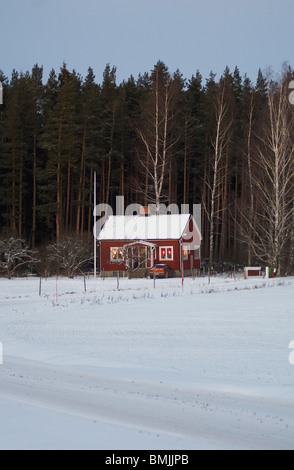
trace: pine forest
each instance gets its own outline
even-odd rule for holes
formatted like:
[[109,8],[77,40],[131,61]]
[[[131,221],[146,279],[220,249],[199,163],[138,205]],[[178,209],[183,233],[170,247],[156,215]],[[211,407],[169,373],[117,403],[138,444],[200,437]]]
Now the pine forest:
[[22,73],[14,71],[9,79],[0,70],[0,80],[3,85],[3,103],[0,108],[0,256],[8,240],[21,240],[27,248],[26,256],[67,239],[93,241],[93,177],[97,175],[97,204],[105,203],[115,208],[116,196],[124,196],[125,204],[185,205],[202,204],[202,259],[208,260],[209,267],[229,264],[251,265],[255,263],[276,267],[281,275],[294,274],[294,110],[291,104],[289,85],[294,77],[291,67],[285,66],[278,78],[259,70],[255,84],[246,75],[241,77],[237,66],[233,72],[227,67],[219,78],[212,72],[205,80],[199,71],[187,80],[178,70],[172,73],[161,60],[152,70],[117,84],[116,67],[106,64],[100,84],[96,80],[93,69],[89,68],[85,79],[64,63],[57,73],[52,69],[45,83],[42,68],[36,64],[30,72]]

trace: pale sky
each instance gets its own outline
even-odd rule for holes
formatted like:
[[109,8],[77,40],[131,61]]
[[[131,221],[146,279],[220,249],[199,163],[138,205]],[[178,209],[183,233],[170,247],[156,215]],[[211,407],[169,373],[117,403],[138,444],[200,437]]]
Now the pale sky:
[[294,50],[293,36],[294,0],[288,0],[176,0],[0,0],[0,68],[9,79],[13,68],[20,72],[30,71],[35,63],[44,67],[44,81],[53,67],[58,74],[62,63],[66,62],[70,70],[74,69],[85,78],[89,65],[93,68],[97,83],[101,83],[103,72],[107,63],[117,67],[117,83],[132,76],[137,78],[139,73],[150,72],[159,59],[163,61],[172,73],[179,69],[184,78],[188,79],[199,70],[205,80],[211,71],[216,72],[218,79],[227,65],[232,72],[237,65],[242,76],[246,75],[255,83],[258,70],[271,68],[278,73],[285,61],[294,68],[293,54]]

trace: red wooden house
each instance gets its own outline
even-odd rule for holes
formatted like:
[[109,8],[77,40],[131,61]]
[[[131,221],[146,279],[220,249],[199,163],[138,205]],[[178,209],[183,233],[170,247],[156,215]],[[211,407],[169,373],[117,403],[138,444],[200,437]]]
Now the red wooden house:
[[97,238],[100,249],[100,270],[104,272],[126,271],[129,263],[132,270],[139,268],[147,269],[156,264],[168,264],[175,272],[182,272],[182,269],[188,273],[200,268],[200,254],[201,234],[192,215],[188,214],[171,214],[167,215],[156,215],[112,216],[108,217]]

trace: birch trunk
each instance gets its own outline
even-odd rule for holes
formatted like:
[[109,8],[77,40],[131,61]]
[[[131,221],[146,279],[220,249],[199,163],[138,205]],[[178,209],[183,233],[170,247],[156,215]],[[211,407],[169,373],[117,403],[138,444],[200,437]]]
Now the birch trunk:
[[214,141],[211,143],[214,149],[212,173],[213,174],[212,183],[210,188],[211,196],[210,194],[209,227],[209,255],[208,276],[208,280],[210,283],[211,272],[213,264],[214,256],[215,230],[215,218],[217,214],[216,203],[219,192],[222,179],[221,173],[222,165],[222,161],[224,150],[228,143],[229,139],[229,133],[231,128],[232,122],[231,120],[227,120],[227,115],[228,111],[224,96],[225,90],[223,87],[217,100],[216,107],[216,132]]

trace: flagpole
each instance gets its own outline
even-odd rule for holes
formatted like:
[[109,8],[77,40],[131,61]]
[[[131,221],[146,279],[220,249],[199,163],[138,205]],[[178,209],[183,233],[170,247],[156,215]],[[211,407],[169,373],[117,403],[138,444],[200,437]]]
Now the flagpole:
[[93,213],[94,221],[93,219],[94,225],[94,279],[96,279],[97,269],[97,248],[96,229],[96,202],[97,204],[96,197],[96,171],[94,171],[94,209]]

